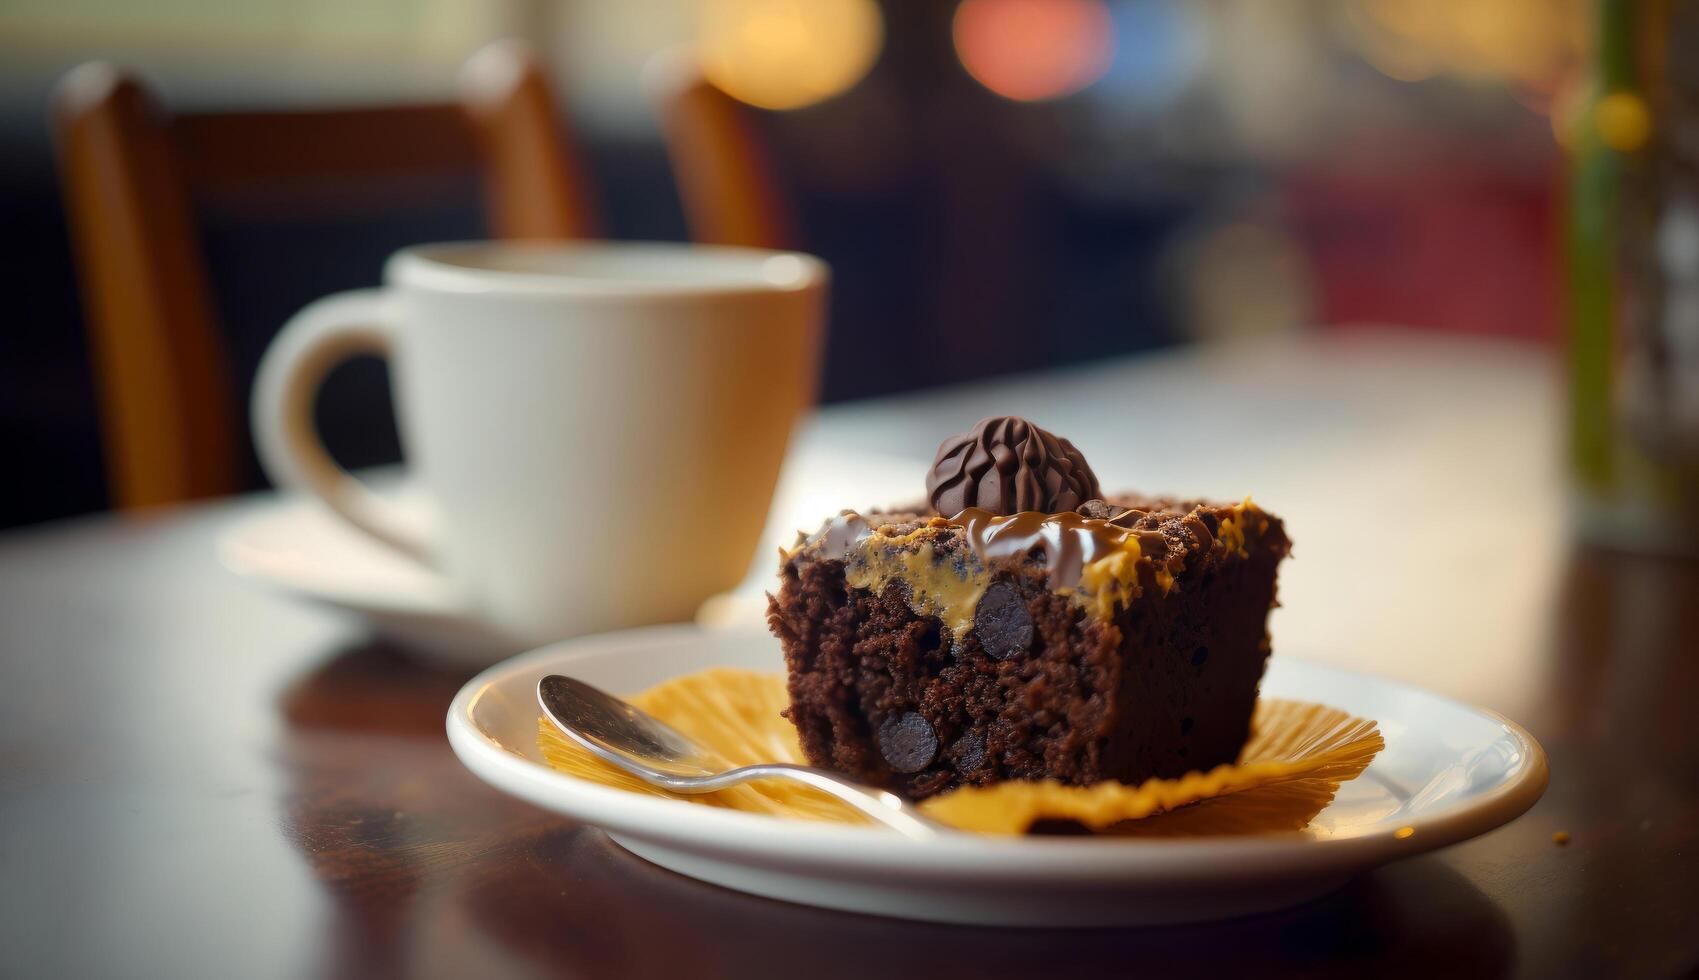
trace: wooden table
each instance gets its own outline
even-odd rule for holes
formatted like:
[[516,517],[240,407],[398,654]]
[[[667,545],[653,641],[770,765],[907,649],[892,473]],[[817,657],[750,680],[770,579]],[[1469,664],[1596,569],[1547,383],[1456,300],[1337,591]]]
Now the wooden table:
[[1674,975],[1699,966],[1699,566],[1588,550],[1568,543],[1557,476],[1558,391],[1553,366],[1536,350],[1376,334],[1229,352],[1181,354],[826,411],[803,437],[814,450],[873,446],[898,455],[925,456],[941,433],[991,410],[1029,412],[1079,443],[1108,483],[1236,495],[1248,489],[1287,518],[1297,544],[1274,627],[1276,651],[1385,673],[1500,710],[1529,726],[1550,753],[1553,780],[1543,802],[1511,826],[1444,852],[1379,870],[1311,906],[1238,922],[1146,930],[1055,932],[938,927],[791,907],[694,883],[624,854],[599,834],[498,795],[460,769],[441,732],[446,703],[471,671],[436,667],[365,635],[357,623],[238,582],[212,559],[218,531],[270,497],[188,508],[139,520],[96,518],[13,533],[0,540],[0,974],[43,976],[799,976],[1188,974]]

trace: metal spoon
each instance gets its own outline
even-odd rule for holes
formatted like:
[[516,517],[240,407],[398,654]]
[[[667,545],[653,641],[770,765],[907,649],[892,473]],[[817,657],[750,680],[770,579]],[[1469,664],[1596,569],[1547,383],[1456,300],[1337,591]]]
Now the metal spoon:
[[564,734],[600,758],[664,789],[683,794],[709,793],[751,780],[779,778],[806,784],[827,793],[912,839],[932,839],[945,828],[918,814],[912,806],[894,794],[857,785],[822,769],[784,763],[763,764],[730,769],[720,768],[707,749],[648,713],[583,681],[561,675],[547,675],[538,683],[537,694],[542,711]]

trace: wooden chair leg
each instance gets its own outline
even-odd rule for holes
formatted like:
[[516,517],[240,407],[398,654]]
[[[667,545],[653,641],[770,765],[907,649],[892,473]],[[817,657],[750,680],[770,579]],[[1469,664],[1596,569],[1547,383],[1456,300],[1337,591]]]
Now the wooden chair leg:
[[531,49],[519,41],[497,41],[476,52],[463,67],[460,80],[461,101],[469,116],[483,155],[487,214],[491,235],[503,238],[587,238],[596,236],[598,223],[589,189],[587,170],[565,140],[546,72]]
[[78,254],[100,405],[113,505],[129,509],[236,490],[238,467],[226,354],[217,332],[189,204],[170,145],[165,115],[140,81],[104,63],[89,63],[70,72],[56,89],[54,114],[73,244]]
[[647,69],[647,81],[658,107],[684,211],[695,242],[770,248],[795,248],[798,242],[793,215],[780,193],[776,170],[754,128],[746,107],[707,81],[684,55],[662,55]]

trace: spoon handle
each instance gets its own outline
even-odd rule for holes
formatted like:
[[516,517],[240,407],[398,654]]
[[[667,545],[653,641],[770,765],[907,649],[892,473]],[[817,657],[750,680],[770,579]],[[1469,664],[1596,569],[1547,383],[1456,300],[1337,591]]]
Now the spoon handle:
[[919,814],[913,806],[891,792],[861,787],[823,769],[785,763],[773,763],[736,768],[710,777],[691,778],[694,788],[712,790],[754,780],[776,778],[802,783],[822,791],[912,839],[923,840],[933,839],[945,830],[943,826]]

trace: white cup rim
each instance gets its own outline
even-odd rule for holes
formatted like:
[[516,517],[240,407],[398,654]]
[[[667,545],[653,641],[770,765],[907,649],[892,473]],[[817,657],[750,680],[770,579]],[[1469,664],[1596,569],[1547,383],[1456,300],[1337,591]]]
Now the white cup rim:
[[[823,287],[830,276],[825,261],[802,252],[684,243],[619,241],[567,242],[470,240],[409,246],[395,253],[386,264],[386,279],[393,284],[441,292],[466,293],[514,293],[538,295],[616,297],[733,295],[801,292]],[[477,261],[475,256],[500,253],[512,267],[503,268]],[[568,265],[580,259],[581,271],[543,269],[539,266],[551,260]]]

